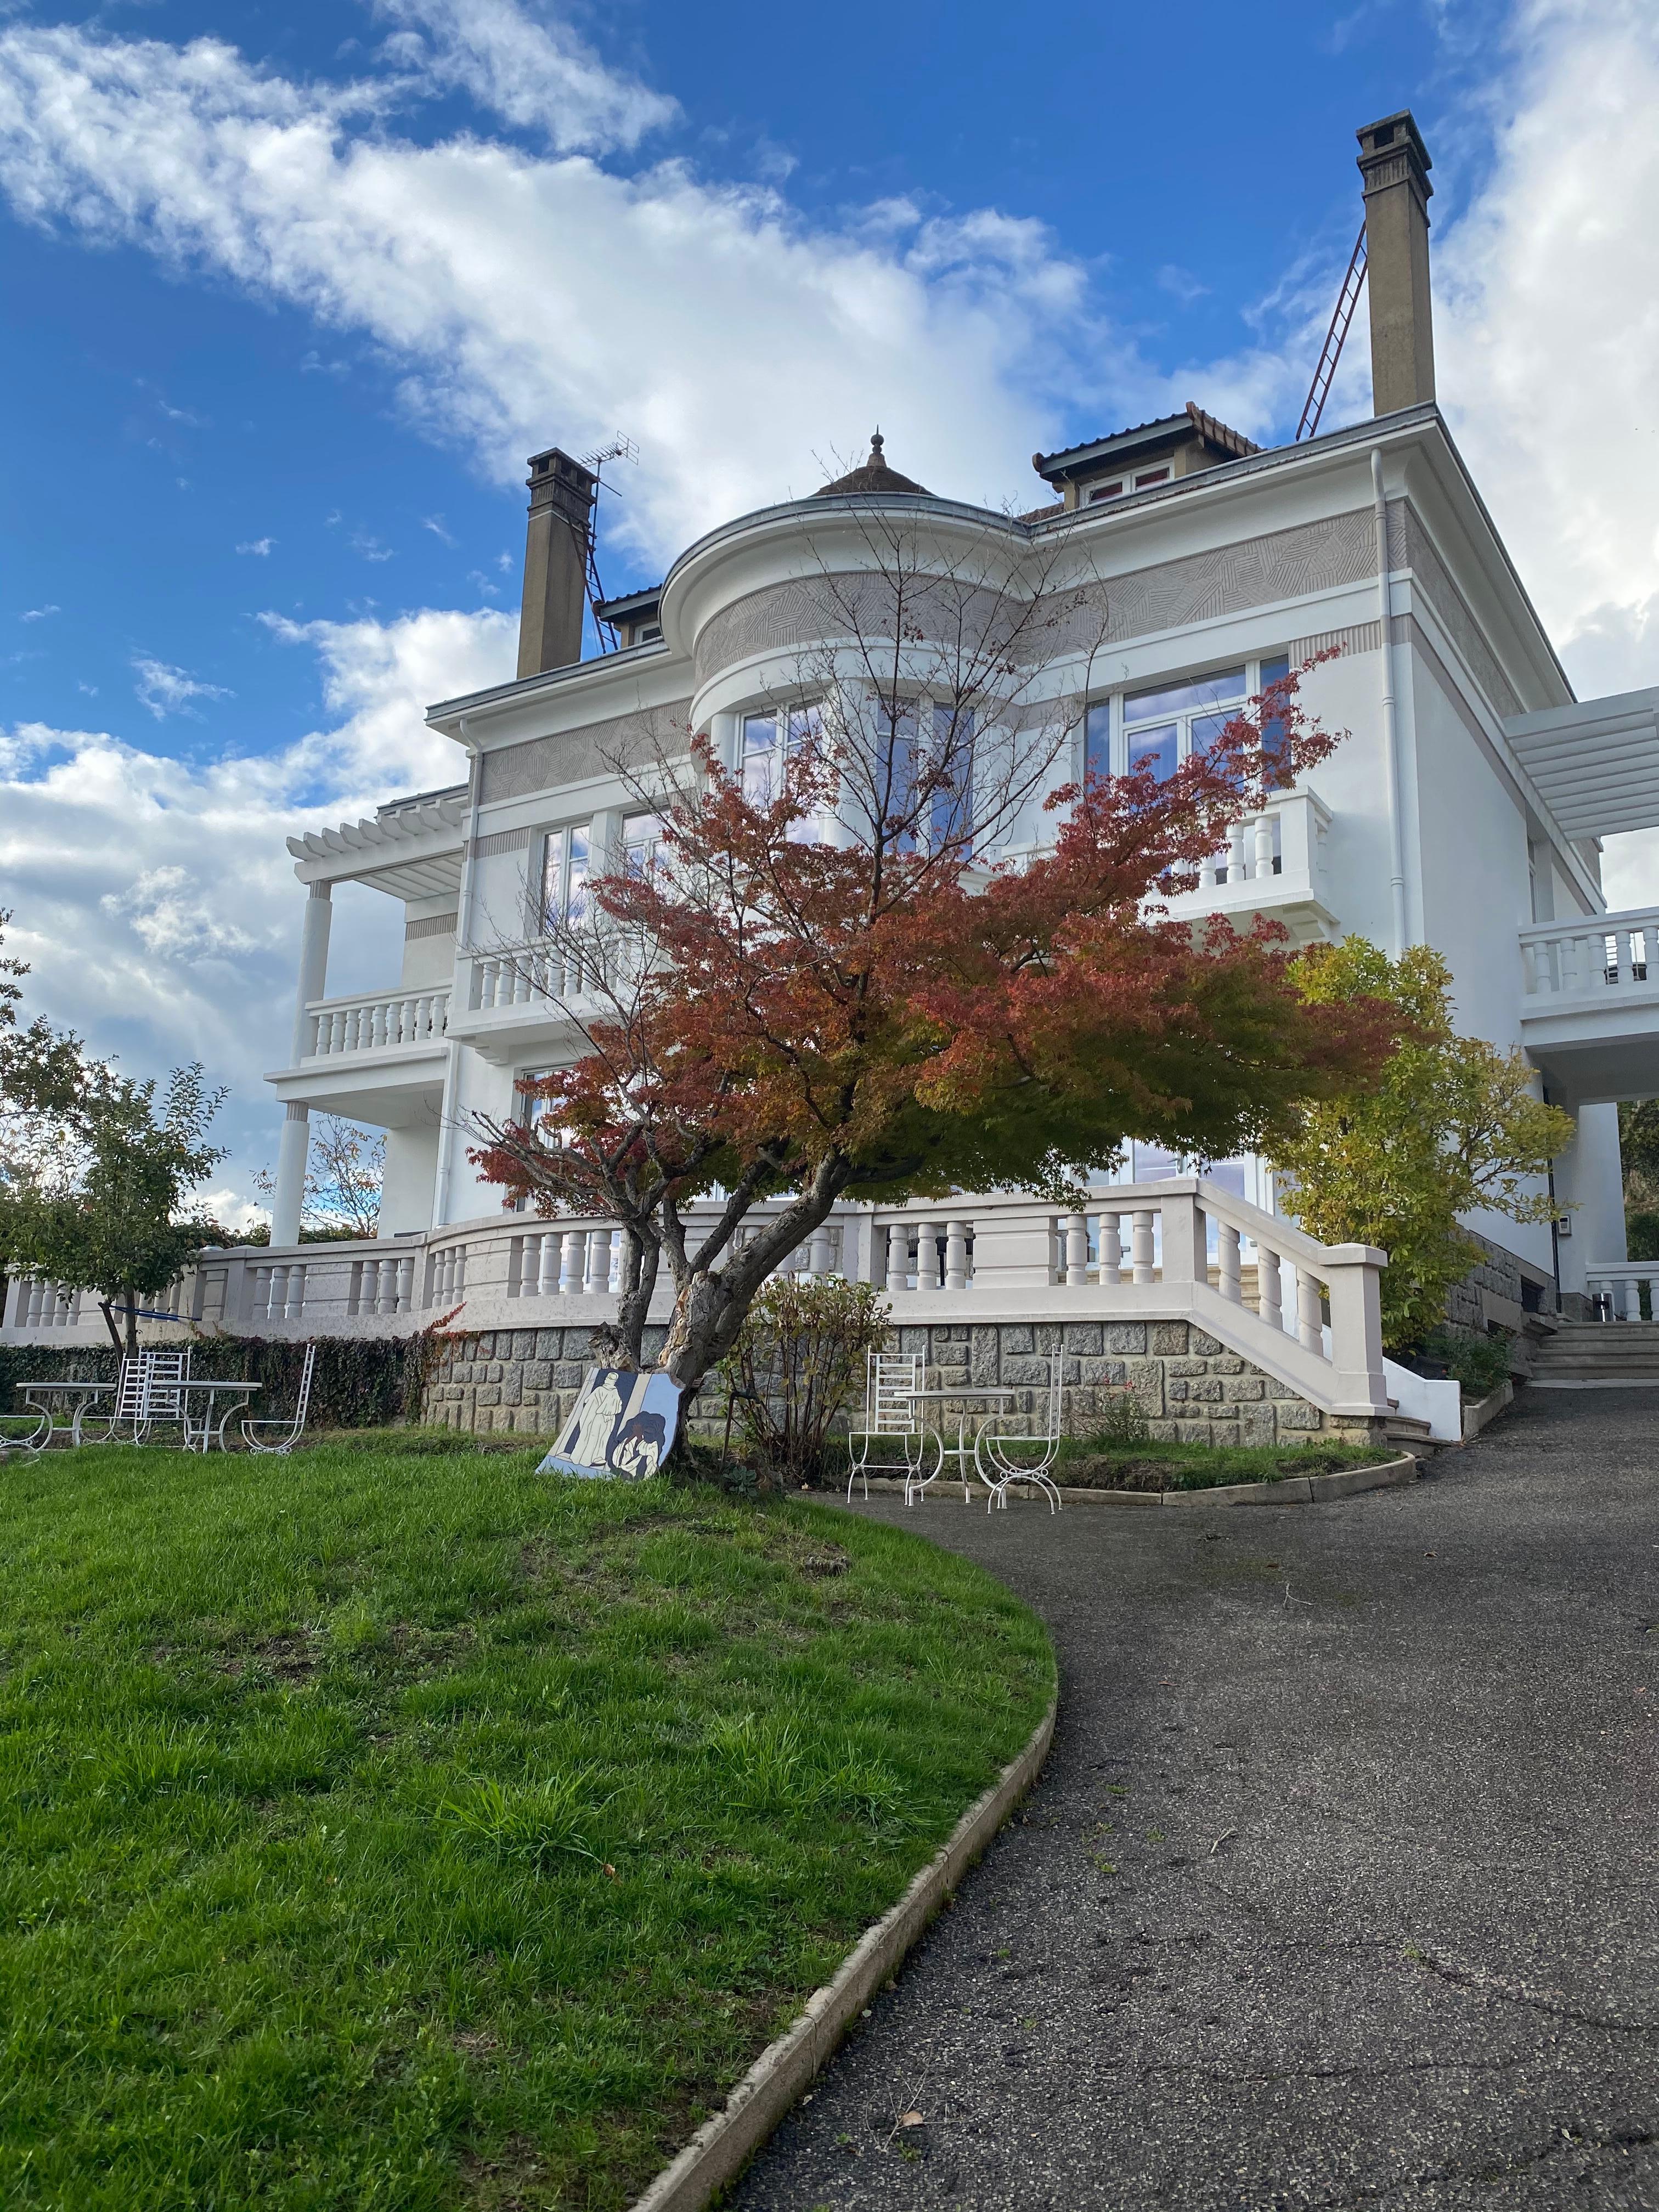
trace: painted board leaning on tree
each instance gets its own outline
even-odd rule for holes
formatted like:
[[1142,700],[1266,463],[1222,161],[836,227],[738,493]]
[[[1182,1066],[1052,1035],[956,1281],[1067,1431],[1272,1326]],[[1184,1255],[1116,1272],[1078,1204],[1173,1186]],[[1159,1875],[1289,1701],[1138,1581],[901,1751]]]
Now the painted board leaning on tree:
[[[1291,676],[1161,781],[1152,767],[1055,785],[1088,698],[1056,696],[1051,644],[1026,602],[988,603],[981,579],[924,574],[896,539],[838,616],[842,645],[773,709],[779,743],[764,776],[723,764],[705,737],[634,784],[660,817],[661,841],[649,862],[590,882],[580,914],[548,916],[560,970],[582,982],[558,1001],[581,1056],[533,1085],[535,1122],[480,1121],[482,1172],[542,1211],[620,1221],[624,1240],[623,1291],[605,1364],[639,1362],[647,1307],[665,1264],[675,1304],[658,1364],[688,1392],[730,1351],[757,1292],[839,1202],[1024,1188],[1075,1205],[1075,1177],[1115,1165],[1126,1135],[1212,1158],[1266,1145],[1310,1100],[1353,1087],[1388,1050],[1393,1015],[1365,1002],[1313,1009],[1293,985],[1283,931],[1172,920],[1159,901],[1194,885],[1235,821],[1303,775],[1339,741],[1310,722]],[[712,1200],[694,1232],[685,1209],[694,1197]],[[1023,851],[994,859],[1023,823]],[[1053,842],[1034,842],[1045,808]]]

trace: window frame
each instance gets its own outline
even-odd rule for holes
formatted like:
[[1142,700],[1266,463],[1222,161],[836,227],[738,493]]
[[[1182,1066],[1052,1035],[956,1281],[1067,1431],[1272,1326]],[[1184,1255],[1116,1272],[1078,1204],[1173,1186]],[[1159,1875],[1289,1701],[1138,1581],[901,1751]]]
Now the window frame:
[[[555,928],[580,927],[580,914],[573,918],[570,911],[573,838],[580,833],[585,839],[579,882],[584,891],[595,873],[594,818],[592,813],[540,830],[532,842],[532,851],[539,857],[529,886],[534,937],[547,938]],[[559,866],[558,915],[550,921],[548,893],[550,849],[557,840],[562,848]]]
[[[1108,715],[1108,774],[1115,778],[1128,774],[1130,732],[1176,725],[1176,768],[1191,757],[1191,734],[1194,723],[1218,714],[1243,712],[1249,701],[1289,672],[1289,655],[1282,650],[1245,656],[1242,690],[1224,701],[1176,709],[1169,714],[1150,714],[1132,722],[1126,713],[1129,700],[1159,689],[1174,690],[1180,684],[1196,684],[1207,680],[1203,669],[1166,679],[1152,677],[1132,684],[1121,684],[1089,702],[1081,732],[1082,760],[1080,772],[1085,774],[1097,766],[1096,716],[1103,707]],[[1240,663],[1224,663],[1212,672],[1219,675]]]

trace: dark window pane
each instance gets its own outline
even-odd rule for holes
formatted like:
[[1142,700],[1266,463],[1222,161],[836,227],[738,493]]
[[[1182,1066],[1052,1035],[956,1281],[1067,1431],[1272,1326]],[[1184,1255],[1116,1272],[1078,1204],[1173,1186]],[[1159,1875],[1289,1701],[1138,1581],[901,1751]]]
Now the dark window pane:
[[1109,702],[1102,702],[1089,708],[1086,726],[1085,749],[1085,766],[1088,773],[1103,777],[1110,775],[1110,717]]
[[[1288,739],[1288,728],[1284,717],[1269,714],[1263,716],[1262,724],[1262,744],[1264,755],[1271,761],[1282,755]],[[1288,677],[1290,666],[1288,655],[1280,655],[1262,661],[1261,671],[1261,688],[1263,692]]]
[[1128,765],[1131,773],[1148,761],[1152,763],[1157,781],[1163,781],[1174,775],[1177,763],[1177,725],[1171,723],[1149,728],[1129,731],[1127,741]]
[[933,769],[945,778],[932,792],[930,804],[930,839],[935,848],[951,840],[966,836],[973,827],[973,750],[974,718],[971,709],[955,709],[936,703],[933,717]]
[[1127,696],[1125,702],[1125,720],[1133,721],[1210,708],[1245,697],[1244,672],[1243,667],[1221,671],[1184,684],[1147,690]]

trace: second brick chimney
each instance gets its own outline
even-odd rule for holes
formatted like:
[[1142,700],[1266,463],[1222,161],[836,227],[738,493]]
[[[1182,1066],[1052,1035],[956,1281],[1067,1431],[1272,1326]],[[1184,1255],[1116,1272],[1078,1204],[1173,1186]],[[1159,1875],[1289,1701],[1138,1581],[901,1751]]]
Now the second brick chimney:
[[580,659],[585,612],[588,596],[588,560],[598,479],[593,471],[556,447],[530,458],[529,503],[517,673],[522,678],[573,664]]
[[1429,258],[1430,159],[1410,111],[1402,111],[1359,130],[1358,163],[1363,179],[1375,415],[1382,416],[1436,398]]

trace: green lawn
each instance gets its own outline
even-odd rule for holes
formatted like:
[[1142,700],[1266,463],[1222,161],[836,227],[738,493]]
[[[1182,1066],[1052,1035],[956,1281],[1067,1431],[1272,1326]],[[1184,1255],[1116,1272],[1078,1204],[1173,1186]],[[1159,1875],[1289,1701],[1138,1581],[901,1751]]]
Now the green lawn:
[[532,1453],[423,1455],[386,1443],[319,1448],[284,1462],[105,1448],[3,1465],[8,1507],[0,1542],[0,1996],[9,2037],[0,2089],[0,2203],[72,2212],[306,2208],[623,2206],[713,2106],[1027,1738],[1052,1693],[1053,1662],[1041,1625],[983,1573],[914,1537],[803,1502],[736,1506],[708,1492],[536,1478]]

